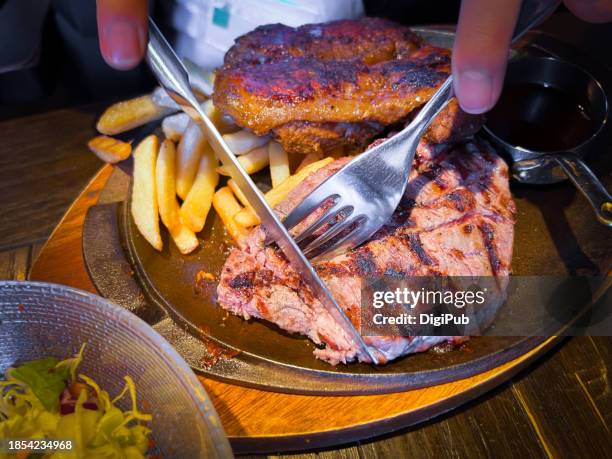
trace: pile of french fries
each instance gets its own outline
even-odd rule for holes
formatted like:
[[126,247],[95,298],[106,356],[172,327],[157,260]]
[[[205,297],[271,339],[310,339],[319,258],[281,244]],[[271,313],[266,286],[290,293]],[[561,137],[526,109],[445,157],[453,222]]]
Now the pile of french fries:
[[[250,228],[261,222],[235,182],[228,178],[228,172],[219,162],[199,127],[184,113],[176,113],[178,108],[159,87],[152,94],[114,104],[105,111],[98,122],[97,129],[102,135],[90,140],[88,147],[103,161],[113,164],[125,160],[132,154],[134,164],[131,213],[139,231],[157,251],[164,250],[159,221],[166,227],[172,240],[182,254],[189,254],[198,248],[199,242],[196,234],[202,231],[211,208],[219,215],[227,232],[239,246]],[[214,107],[211,99],[203,101],[203,107],[247,173],[253,174],[269,168],[272,187],[264,196],[272,208],[286,198],[289,192],[310,174],[332,161],[332,157],[324,158],[314,154],[290,158],[281,145],[266,136],[258,136],[241,129]],[[163,136],[149,135],[132,150],[131,143],[110,137],[159,119]]]

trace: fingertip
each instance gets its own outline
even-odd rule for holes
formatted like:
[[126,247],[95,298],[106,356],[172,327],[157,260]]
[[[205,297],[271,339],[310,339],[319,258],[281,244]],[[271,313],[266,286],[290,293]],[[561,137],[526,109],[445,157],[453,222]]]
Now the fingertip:
[[489,68],[485,67],[477,68],[465,68],[453,71],[453,88],[457,99],[462,110],[471,114],[482,114],[492,109],[498,101],[502,90],[505,71],[505,66],[498,68]]
[[104,59],[111,67],[121,70],[127,70],[135,68],[143,58],[145,48],[146,32],[141,24],[137,22],[128,20],[112,20],[105,23],[100,31],[100,48]]
[[481,114],[491,109],[498,100],[502,88],[511,36],[520,6],[519,0],[463,0],[453,50],[452,65],[454,84],[454,90],[460,106],[466,112],[472,114]]
[[478,70],[463,70],[456,73],[454,77],[454,90],[460,106],[463,111],[472,114],[480,114],[489,110],[492,106],[492,86],[491,77],[486,71]]
[[147,15],[146,0],[97,0],[97,18],[100,49],[103,59],[112,67],[119,70],[129,70],[135,68],[143,58],[146,49],[147,35]]

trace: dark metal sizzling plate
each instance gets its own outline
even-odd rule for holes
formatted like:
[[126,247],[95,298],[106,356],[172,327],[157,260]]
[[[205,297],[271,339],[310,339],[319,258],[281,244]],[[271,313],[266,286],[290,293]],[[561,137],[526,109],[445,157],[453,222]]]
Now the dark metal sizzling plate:
[[[475,374],[496,366],[531,349],[542,340],[506,337],[502,338],[478,338],[468,343],[465,349],[440,353],[430,352],[412,355],[379,367],[362,364],[332,366],[314,358],[312,353],[314,345],[304,337],[288,334],[272,324],[258,320],[247,321],[228,313],[217,305],[215,299],[216,282],[196,282],[197,273],[201,270],[218,275],[231,245],[226,236],[220,219],[214,214],[201,236],[201,248],[195,254],[182,256],[164,231],[164,251],[158,254],[137,231],[130,213],[123,210],[122,215],[126,244],[131,262],[147,298],[168,313],[172,320],[190,334],[203,340],[202,344],[195,344],[197,353],[199,345],[214,353],[220,344],[223,350],[229,348],[240,353],[228,359],[221,358],[216,365],[212,356],[189,355],[188,361],[197,370],[225,378],[230,377],[225,372],[232,363],[242,362],[246,358],[258,366],[266,362],[267,370],[256,375],[233,374],[231,380],[280,390],[333,393],[376,392],[390,391],[435,384]],[[312,388],[308,388],[304,381],[306,374],[313,381]],[[177,341],[170,333],[170,342],[177,345]],[[217,351],[227,355],[234,355],[232,351]],[[249,376],[258,376],[255,381]]]
[[[433,385],[467,377],[493,368],[526,352],[542,342],[542,338],[502,337],[473,338],[464,348],[445,352],[429,352],[407,356],[378,367],[362,364],[332,366],[313,358],[313,344],[305,338],[288,334],[271,324],[256,320],[245,321],[224,311],[215,302],[216,282],[196,282],[197,272],[202,271],[218,275],[231,245],[225,235],[219,218],[212,212],[202,233],[200,249],[188,256],[181,255],[163,230],[164,251],[157,253],[137,231],[130,214],[127,197],[122,204],[93,207],[86,220],[83,243],[86,262],[92,278],[101,293],[144,317],[173,344],[193,368],[211,376],[241,384],[288,392],[332,394],[383,393]],[[609,230],[595,222],[589,207],[568,182],[541,189],[512,184],[518,209],[513,264],[515,275],[595,273],[608,271],[611,251],[605,248]],[[452,40],[452,33],[425,28],[420,30],[429,39],[443,45]],[[116,275],[109,279],[111,266],[118,272],[134,269],[136,276]],[[115,180],[115,190],[118,182],[130,180],[125,174]],[[120,238],[127,260],[117,250]],[[540,301],[534,291],[532,301]],[[608,185],[611,177],[604,174]]]

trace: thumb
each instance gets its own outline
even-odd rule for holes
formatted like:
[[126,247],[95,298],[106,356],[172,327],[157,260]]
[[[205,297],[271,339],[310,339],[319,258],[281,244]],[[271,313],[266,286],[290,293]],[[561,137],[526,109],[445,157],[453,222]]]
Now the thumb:
[[147,0],[97,0],[97,19],[100,48],[104,60],[111,66],[120,70],[128,70],[138,65],[144,54],[147,36]]
[[452,63],[455,94],[462,109],[468,113],[479,114],[490,110],[498,100],[502,88],[511,37],[520,9],[520,0],[462,0],[453,52]]

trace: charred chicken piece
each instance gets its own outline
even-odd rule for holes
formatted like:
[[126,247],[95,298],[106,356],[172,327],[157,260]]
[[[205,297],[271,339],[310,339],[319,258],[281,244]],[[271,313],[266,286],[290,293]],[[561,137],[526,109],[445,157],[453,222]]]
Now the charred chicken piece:
[[[400,126],[408,120],[413,111],[427,101],[450,72],[450,51],[427,44],[407,28],[383,19],[365,18],[358,20],[315,24],[294,28],[278,24],[260,27],[238,39],[226,55],[224,66],[217,71],[213,98],[216,106],[234,119],[237,124],[260,135],[272,133],[288,152],[301,153],[348,154],[363,150],[372,140],[390,127]],[[439,143],[471,136],[481,126],[481,118],[464,114],[454,101],[434,123],[425,136],[428,141]]]

